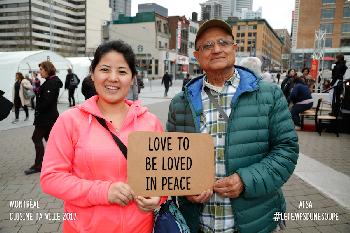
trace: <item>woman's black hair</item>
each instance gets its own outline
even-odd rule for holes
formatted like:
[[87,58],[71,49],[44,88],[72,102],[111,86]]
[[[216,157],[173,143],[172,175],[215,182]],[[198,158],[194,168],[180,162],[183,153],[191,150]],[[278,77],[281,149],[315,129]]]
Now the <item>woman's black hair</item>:
[[90,72],[93,73],[97,65],[100,61],[103,56],[109,52],[114,51],[122,54],[128,65],[132,73],[132,77],[133,77],[137,74],[136,67],[136,60],[135,55],[130,45],[121,40],[118,40],[114,41],[110,41],[102,44],[96,49],[93,60],[92,61],[90,67]]
[[304,71],[305,70],[307,70],[309,74],[310,70],[310,69],[306,67],[305,66],[302,70],[302,74]]
[[287,77],[293,69],[295,72],[295,69],[291,68],[290,68],[287,72]]

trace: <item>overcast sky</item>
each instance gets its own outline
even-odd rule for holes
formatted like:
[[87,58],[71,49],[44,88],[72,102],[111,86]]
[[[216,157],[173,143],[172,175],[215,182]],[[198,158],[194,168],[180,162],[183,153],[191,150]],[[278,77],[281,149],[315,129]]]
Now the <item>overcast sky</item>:
[[[253,10],[258,9],[260,5],[263,8],[262,15],[274,29],[278,29],[285,28],[290,32],[291,28],[291,24],[292,12],[294,10],[295,0],[253,0]],[[200,7],[199,3],[207,2],[204,0],[132,0],[132,16],[136,15],[138,4],[143,3],[156,3],[168,9],[169,16],[177,15],[181,16],[184,15],[188,18],[191,18],[191,13],[194,11],[200,15]]]

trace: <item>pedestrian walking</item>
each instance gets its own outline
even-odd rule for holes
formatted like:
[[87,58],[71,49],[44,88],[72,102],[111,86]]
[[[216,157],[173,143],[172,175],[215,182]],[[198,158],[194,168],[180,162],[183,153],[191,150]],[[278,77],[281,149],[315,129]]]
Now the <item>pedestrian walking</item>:
[[186,85],[191,79],[190,80],[190,75],[188,72],[183,80],[182,89],[183,92],[184,90],[184,88]]
[[85,77],[82,83],[82,86],[81,91],[85,98],[85,100],[90,98],[95,95],[96,95],[96,90],[94,84],[94,83],[91,78],[91,77],[90,73],[87,77]]
[[[136,77],[136,59],[131,47],[123,41],[111,41],[99,46],[96,51],[90,67],[91,77],[94,82],[97,94],[76,107],[65,111],[59,118],[54,126],[50,136],[45,154],[41,176],[41,185],[44,192],[63,200],[65,210],[77,214],[77,218],[73,221],[64,221],[63,232],[92,232],[115,233],[123,232],[128,233],[151,233],[153,228],[154,216],[153,212],[167,197],[137,197],[127,182],[127,163],[126,159],[128,135],[134,131],[162,131],[162,127],[159,119],[145,108],[140,105],[138,101],[133,102],[126,99],[131,84]],[[115,135],[114,140],[111,134]]]
[[59,115],[57,107],[58,98],[60,90],[63,86],[62,82],[56,75],[56,69],[53,64],[49,61],[44,61],[39,64],[40,74],[45,80],[41,86],[39,91],[35,113],[34,126],[35,126],[32,138],[35,148],[36,155],[34,164],[28,169],[24,171],[26,175],[28,175],[42,171],[41,170],[44,153],[44,149],[43,138],[47,141],[51,130]]
[[163,76],[161,84],[164,84],[165,89],[164,96],[165,97],[169,96],[168,95],[169,87],[172,86],[172,78],[168,73],[168,71],[166,71],[166,72]]
[[30,106],[31,102],[31,98],[26,98],[24,91],[33,89],[31,84],[28,80],[24,78],[23,74],[21,72],[17,72],[16,75],[16,79],[13,90],[13,100],[15,111],[15,119],[11,123],[15,124],[19,122],[19,112],[20,108],[23,108],[26,117],[25,117],[24,121],[27,121],[29,118],[28,106]]
[[67,71],[68,71],[68,74],[66,76],[65,85],[65,89],[68,89],[68,93],[69,107],[75,106],[75,98],[74,96],[75,90],[78,86],[80,82],[80,80],[77,75],[72,72],[72,69],[69,68]]
[[274,221],[274,213],[285,213],[286,205],[281,188],[291,175],[297,162],[298,154],[298,140],[285,98],[277,85],[261,81],[253,72],[245,68],[235,65],[235,54],[237,46],[233,37],[231,27],[225,21],[214,19],[202,24],[198,30],[195,41],[195,48],[194,55],[205,74],[192,79],[185,87],[185,91],[178,94],[173,98],[170,104],[166,131],[173,132],[206,133],[212,136],[215,147],[215,174],[216,180],[213,185],[213,190],[205,190],[199,195],[178,197],[179,208],[192,232],[238,232],[243,233],[270,232],[284,228],[283,221]]
[[277,80],[277,84],[279,84],[280,80],[281,74],[279,71],[276,76]]

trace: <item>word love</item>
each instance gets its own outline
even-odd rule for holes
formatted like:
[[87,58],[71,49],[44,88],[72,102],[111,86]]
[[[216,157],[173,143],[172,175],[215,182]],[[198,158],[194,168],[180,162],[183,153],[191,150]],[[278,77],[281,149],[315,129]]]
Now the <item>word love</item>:
[[[160,151],[158,150],[165,151],[171,151],[173,150],[172,145],[172,137],[157,137],[153,138],[149,137],[149,151]],[[189,148],[189,139],[186,137],[177,137],[178,141],[178,150],[188,150]]]

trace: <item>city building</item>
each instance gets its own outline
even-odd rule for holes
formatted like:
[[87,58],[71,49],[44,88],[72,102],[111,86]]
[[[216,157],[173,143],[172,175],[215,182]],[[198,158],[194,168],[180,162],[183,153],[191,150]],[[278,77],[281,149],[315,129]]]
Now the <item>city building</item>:
[[[126,16],[131,16],[131,0],[109,0],[109,5],[112,9],[112,20],[118,20],[119,15],[122,14]],[[103,1],[95,1],[98,2],[105,2]]]
[[170,32],[168,18],[165,17],[154,12],[144,12],[142,13],[138,13],[133,17],[129,17],[121,15],[118,20],[111,22],[107,25],[108,31],[104,33],[104,40],[116,40],[120,39],[126,41],[133,49],[135,53],[137,61],[137,66],[144,71],[144,78],[154,79],[155,78],[161,78],[166,71],[172,74],[175,74],[176,51],[171,51],[169,46]]
[[204,3],[202,3],[200,4],[201,8],[201,20],[205,20],[216,19],[223,19],[222,12],[222,10],[223,6],[217,1],[208,1]]
[[228,21],[229,24],[232,25],[232,29],[237,45],[237,63],[239,63],[240,59],[244,57],[253,56],[260,58],[262,62],[262,69],[275,70],[280,70],[282,63],[282,51],[283,43],[281,39],[271,27],[265,19],[255,19],[253,20],[238,20]]
[[107,24],[108,21],[111,21],[111,9],[109,6],[107,1],[86,0],[86,6],[86,43],[85,56],[93,56],[94,53],[97,47],[101,44],[102,40],[102,26]]
[[85,27],[86,23],[85,16],[86,0],[81,0],[71,1],[67,2],[63,1],[17,0],[5,0],[0,2],[0,51],[40,50],[52,50],[64,54],[81,55],[85,54],[85,46],[86,40]]
[[54,51],[64,56],[85,56],[88,50],[96,47],[101,41],[101,26],[105,20],[109,20],[110,10],[107,4],[99,3],[97,7],[97,2],[92,0],[75,0],[69,1],[47,0],[4,0],[0,2],[0,51],[46,50]]
[[[338,53],[342,53],[345,55],[350,55],[350,1],[346,0],[307,0],[309,1],[295,0],[295,9],[293,17],[292,48],[292,68],[301,69],[304,67],[310,67],[312,57],[315,50],[316,34],[323,45],[321,49],[324,55],[323,58],[324,63],[323,66],[329,69],[334,61],[335,55]],[[316,32],[321,30],[321,34]]]
[[242,9],[245,9],[252,10],[253,2],[253,0],[237,0],[233,1],[235,2],[235,12],[237,12],[242,13]]
[[241,19],[258,19],[262,18],[262,7],[258,7],[260,8],[256,11],[250,10],[246,8],[243,8],[241,11]]
[[291,38],[289,33],[287,29],[276,29],[274,30],[283,42],[282,53],[282,66],[283,70],[286,70],[290,68],[290,64],[291,48]]
[[200,73],[201,72],[200,67],[196,59],[193,54],[193,53],[195,50],[195,40],[197,32],[199,28],[199,26],[198,22],[197,22],[192,19],[190,21],[189,19],[189,24],[188,43],[188,48],[189,66],[189,73],[192,75],[196,75]]
[[155,3],[147,3],[143,4],[139,4],[138,7],[138,13],[147,12],[154,12],[165,17],[168,17],[168,9]]
[[171,35],[169,43],[169,48],[177,53],[175,66],[176,67],[175,78],[183,78],[184,74],[189,72],[189,59],[188,52],[190,21],[184,16],[172,16],[168,17],[170,33]]

